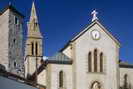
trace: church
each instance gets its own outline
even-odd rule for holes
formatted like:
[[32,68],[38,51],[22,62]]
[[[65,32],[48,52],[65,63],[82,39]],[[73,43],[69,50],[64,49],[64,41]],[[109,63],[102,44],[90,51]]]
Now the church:
[[101,24],[97,16],[96,9],[92,13],[92,22],[84,29],[80,32],[67,43],[61,50],[51,57],[44,60],[43,57],[43,40],[44,38],[41,33],[41,29],[39,27],[39,23],[34,2],[32,4],[31,13],[27,27],[27,34],[25,42],[23,42],[24,35],[22,34],[24,29],[22,28],[24,16],[11,5],[5,8],[0,14],[0,44],[1,42],[0,49],[0,64],[2,68],[9,72],[22,77],[34,83],[39,84],[46,87],[44,89],[133,89],[133,65],[120,61],[119,54],[119,50],[121,46],[120,42]]

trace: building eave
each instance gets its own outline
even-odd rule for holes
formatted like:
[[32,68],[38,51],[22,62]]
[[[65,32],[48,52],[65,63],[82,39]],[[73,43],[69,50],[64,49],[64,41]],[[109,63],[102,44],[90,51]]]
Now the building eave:
[[46,65],[51,64],[61,64],[66,65],[70,65],[74,62],[72,60],[68,61],[64,61],[54,60],[47,60],[45,61]]
[[122,68],[132,68],[133,70],[133,65],[129,64],[119,64],[119,67]]
[[69,40],[65,46],[61,49],[58,51],[60,52],[64,51],[70,44],[71,43],[78,39],[80,37],[86,32],[93,26],[96,24],[103,29],[106,34],[108,34],[108,35],[118,46],[119,48],[121,46],[120,42],[111,34],[110,33],[98,20],[93,21],[88,27],[87,27],[82,31],[80,32],[70,40]]
[[10,5],[6,6],[0,13],[1,16],[5,11],[7,11],[8,9],[18,14],[23,18],[26,17],[24,15],[17,10],[14,6]]
[[87,28],[86,28],[82,31],[77,34],[79,35],[77,35],[71,40],[72,42],[76,40],[80,37],[86,32],[93,26],[96,24],[103,29],[106,34],[108,34],[109,37],[120,47],[121,44],[120,43],[115,37],[111,34],[110,33],[98,20],[93,21]]

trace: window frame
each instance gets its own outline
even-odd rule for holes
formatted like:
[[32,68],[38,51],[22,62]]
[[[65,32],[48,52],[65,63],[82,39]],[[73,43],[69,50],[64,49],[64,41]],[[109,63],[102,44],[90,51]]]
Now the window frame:
[[63,88],[64,86],[64,72],[61,70],[59,73],[59,88]]
[[102,51],[100,54],[100,72],[103,72],[103,61],[104,59]]
[[88,55],[88,72],[92,72],[92,52],[89,52]]
[[97,49],[94,49],[94,72],[98,72],[98,66],[97,68],[98,60],[97,61],[98,58],[98,54],[97,56],[98,52]]

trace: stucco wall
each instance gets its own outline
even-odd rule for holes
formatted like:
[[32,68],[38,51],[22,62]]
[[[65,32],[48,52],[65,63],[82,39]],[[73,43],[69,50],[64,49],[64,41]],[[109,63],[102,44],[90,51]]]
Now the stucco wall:
[[72,46],[70,44],[63,52],[64,54],[68,56],[68,57],[72,59],[72,48],[71,50]]
[[48,88],[47,86],[47,89],[59,89],[59,72],[62,71],[63,71],[64,75],[64,88],[62,89],[72,89],[72,69],[71,65],[56,64],[49,64],[48,67],[49,70],[48,71],[50,75],[47,75],[49,79],[48,81],[49,81],[47,84]]
[[[118,49],[116,44],[104,30],[96,24],[93,26],[85,33],[79,38],[76,40],[75,51],[76,58],[74,62],[75,62],[76,66],[75,68],[76,72],[76,89],[88,89],[92,84],[92,82],[97,81],[99,81],[104,89],[118,89],[118,81],[117,76],[118,70]],[[103,52],[104,58],[104,72],[102,73],[89,73],[88,70],[88,55],[89,51],[94,52],[94,49],[97,49],[98,51],[98,53]],[[91,32],[95,29],[96,29],[100,32],[101,36],[99,40],[93,40],[92,37]],[[81,78],[82,76],[82,80]]]
[[127,83],[131,85],[131,89],[133,88],[133,68],[120,68],[120,86],[123,86],[124,84],[124,75],[127,74],[128,78],[127,76],[128,80],[127,82],[129,82]]
[[44,69],[38,76],[38,84],[45,86],[46,86],[46,70]]
[[[73,63],[73,80],[75,80],[74,83],[74,89],[86,89],[90,88],[93,82],[95,81],[99,81],[104,89],[118,89],[119,83],[118,76],[119,70],[118,66],[119,52],[119,47],[115,41],[111,38],[110,34],[109,34],[105,31],[98,25],[96,24],[92,26],[92,27],[76,40],[72,43],[74,43],[73,49],[72,47],[73,52],[72,52],[74,56]],[[88,70],[88,55],[89,51],[94,52],[95,47],[98,51],[98,53],[103,52],[104,56],[104,72],[102,73],[93,73],[95,72],[89,73]],[[99,40],[93,40],[91,33],[94,29],[98,30],[99,31],[101,36]],[[69,51],[68,48],[67,49],[63,51],[66,55],[70,56],[71,55],[67,52]]]

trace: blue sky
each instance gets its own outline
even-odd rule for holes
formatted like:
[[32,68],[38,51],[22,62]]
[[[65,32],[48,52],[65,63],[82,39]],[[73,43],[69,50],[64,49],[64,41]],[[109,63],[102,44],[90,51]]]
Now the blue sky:
[[[133,63],[132,55],[133,45],[133,26],[133,4],[132,6],[133,1],[131,0],[82,0],[34,0],[36,5],[37,12],[39,19],[40,27],[44,37],[44,55],[49,56],[53,55],[55,53],[64,46],[67,42],[69,40],[76,34],[81,31],[88,25],[90,24],[92,18],[90,14],[93,9],[95,9],[99,12],[98,17],[100,21],[121,43],[120,54],[120,59]],[[27,22],[29,18],[31,6],[33,0],[4,0],[0,0],[0,8],[2,8],[8,5],[9,1],[11,1],[14,6],[22,13],[26,16],[24,21]]]

